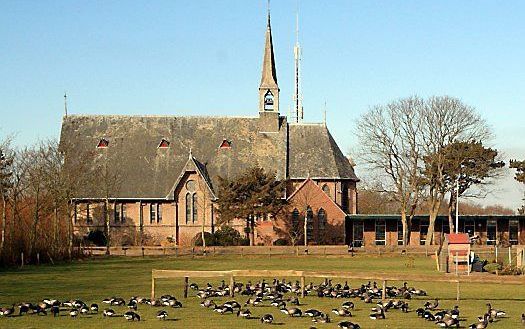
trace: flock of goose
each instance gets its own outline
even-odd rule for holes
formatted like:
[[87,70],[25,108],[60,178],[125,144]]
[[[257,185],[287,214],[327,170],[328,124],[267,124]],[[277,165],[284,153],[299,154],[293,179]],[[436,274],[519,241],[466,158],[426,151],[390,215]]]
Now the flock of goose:
[[[327,312],[313,308],[302,309],[299,296],[303,290],[298,281],[294,283],[284,280],[274,279],[271,283],[264,280],[254,283],[249,281],[245,284],[237,281],[231,288],[223,282],[215,288],[209,282],[203,289],[193,282],[190,286],[196,293],[202,307],[222,315],[229,314],[245,319],[257,319],[264,324],[274,323],[274,317],[269,311],[259,316],[254,316],[251,311],[263,305],[274,307],[277,312],[281,312],[291,318],[310,317],[314,325],[310,328],[316,328],[315,324],[332,323],[332,317],[339,318],[338,327],[342,329],[359,329],[360,324],[346,319],[352,318],[355,307],[354,302],[348,299],[359,299],[366,304],[374,304],[369,315],[369,319],[381,321],[387,318],[387,313],[396,310],[405,313],[409,312],[409,301],[414,296],[427,296],[425,291],[408,286],[406,282],[400,287],[391,286],[386,288],[385,294],[389,300],[382,300],[382,289],[374,282],[369,282],[356,288],[351,288],[347,282],[334,284],[327,279],[317,285],[310,283],[304,287],[306,295],[322,298],[344,299],[340,306]],[[0,309],[0,316],[7,317],[29,315],[27,314],[44,315],[50,314],[56,317],[65,314],[73,318],[100,313],[98,304],[88,304],[80,300],[61,301],[54,299],[45,299],[35,304],[26,302]],[[104,317],[122,317],[128,321],[140,321],[141,317],[138,312],[139,305],[160,307],[155,316],[161,321],[169,318],[168,309],[182,308],[183,304],[172,295],[164,295],[157,299],[131,297],[128,301],[120,297],[107,298],[101,301],[107,306],[101,312]],[[440,308],[439,299],[425,303],[413,312],[418,316],[443,328],[460,327],[460,311],[458,305],[451,309]],[[504,311],[493,308],[491,304],[487,304],[487,311],[479,317],[477,322],[470,325],[469,329],[486,329],[489,324],[507,316]],[[230,289],[242,299],[244,303],[231,299],[225,302],[217,302],[213,299],[223,298],[230,295]],[[127,307],[127,311],[120,314],[114,310],[114,306]],[[521,314],[521,321],[525,326],[525,314]]]

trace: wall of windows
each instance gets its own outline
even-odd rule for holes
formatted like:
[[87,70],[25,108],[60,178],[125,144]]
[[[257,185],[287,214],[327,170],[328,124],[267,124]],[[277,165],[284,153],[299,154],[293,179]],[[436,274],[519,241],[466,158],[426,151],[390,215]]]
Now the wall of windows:
[[397,223],[397,244],[399,245],[403,245],[403,225],[401,220],[398,220]]
[[497,221],[494,219],[488,219],[487,222],[487,239],[486,244],[489,245],[495,245],[497,242]]
[[364,221],[362,220],[354,220],[353,223],[353,232],[352,239],[354,248],[355,247],[359,247],[363,246],[364,230]]
[[425,244],[427,237],[429,225],[429,219],[421,219],[420,224],[420,245],[425,245]]
[[510,219],[509,222],[509,243],[513,245],[517,245],[519,241],[519,220],[517,219]]
[[378,245],[385,245],[386,243],[386,221],[383,219],[376,219],[375,222],[375,244]]

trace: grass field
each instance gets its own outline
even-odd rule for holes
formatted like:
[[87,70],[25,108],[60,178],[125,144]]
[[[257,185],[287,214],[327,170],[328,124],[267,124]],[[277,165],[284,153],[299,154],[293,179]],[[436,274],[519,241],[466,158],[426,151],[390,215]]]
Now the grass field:
[[[98,258],[61,265],[26,266],[22,269],[0,270],[0,306],[6,306],[25,301],[35,302],[47,297],[61,300],[78,298],[87,303],[96,302],[103,309],[102,299],[113,296],[128,298],[136,295],[148,297],[150,292],[152,269],[224,270],[239,269],[282,269],[346,271],[356,273],[388,272],[394,274],[412,273],[417,274],[441,275],[434,271],[434,260],[424,257],[416,257],[411,268],[406,267],[406,257],[377,257],[364,255],[353,257],[338,257],[248,256],[230,256],[162,258]],[[58,318],[33,315],[0,319],[0,328],[216,328],[258,328],[267,326],[256,320],[244,320],[231,315],[221,315],[199,306],[199,301],[196,297],[182,298],[183,281],[158,280],[156,294],[170,293],[183,302],[184,307],[180,309],[167,309],[172,321],[159,321],[154,317],[159,308],[140,305],[138,311],[144,321],[131,323],[122,318],[103,318],[101,314],[72,319],[65,315]],[[462,299],[459,303],[455,301],[456,285],[445,283],[408,283],[413,286],[427,290],[428,298],[415,299],[409,302],[412,309],[422,306],[425,300],[438,297],[443,307],[450,308],[458,304],[461,310],[462,326],[466,327],[487,309],[485,304],[490,301],[495,308],[504,309],[509,317],[489,325],[489,328],[522,328],[520,316],[525,310],[525,287],[510,285],[497,285],[479,284],[461,285]],[[405,315],[398,310],[389,310],[386,320],[374,321],[368,318],[371,305],[355,300],[357,308],[350,320],[360,324],[362,328],[436,328],[435,324],[419,319],[413,311]],[[274,315],[276,324],[289,328],[309,328],[313,324],[309,318],[288,318],[274,307],[268,305],[249,308],[256,317],[268,312]],[[311,297],[301,300],[303,310],[314,308],[327,312],[341,304],[343,300]],[[316,324],[316,328],[337,328],[337,323],[343,319],[332,314],[332,324]],[[208,280],[189,280],[203,286]],[[113,307],[119,314],[125,311],[126,307]],[[242,305],[247,297],[236,296]],[[312,280],[306,278],[307,282],[319,283],[320,279]],[[363,282],[348,282],[354,287]],[[388,284],[402,285],[401,281]],[[220,282],[209,281],[214,285]]]

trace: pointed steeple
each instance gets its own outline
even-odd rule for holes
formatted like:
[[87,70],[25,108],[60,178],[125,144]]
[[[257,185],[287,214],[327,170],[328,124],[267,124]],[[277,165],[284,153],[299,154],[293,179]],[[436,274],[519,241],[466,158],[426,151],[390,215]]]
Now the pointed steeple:
[[264,88],[266,89],[271,88],[278,88],[277,79],[273,47],[271,28],[270,16],[270,12],[268,10],[267,27],[265,38],[265,44],[263,61],[262,72],[260,87],[261,89]]
[[267,27],[265,37],[265,43],[261,79],[259,90],[259,112],[272,113],[279,114],[279,89],[277,81],[276,67],[275,62],[272,37],[269,3],[268,1]]

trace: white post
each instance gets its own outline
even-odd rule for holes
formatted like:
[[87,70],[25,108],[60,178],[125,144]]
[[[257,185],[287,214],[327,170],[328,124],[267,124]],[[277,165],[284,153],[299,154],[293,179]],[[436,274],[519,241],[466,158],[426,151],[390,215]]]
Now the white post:
[[307,247],[307,223],[308,211],[307,209],[304,219],[304,246]]
[[511,251],[511,247],[509,247],[508,250],[509,262],[509,266],[512,266],[512,262]]
[[459,219],[459,173],[456,182],[456,218],[455,229],[455,233],[458,234],[459,230],[458,231],[459,222],[458,217]]

